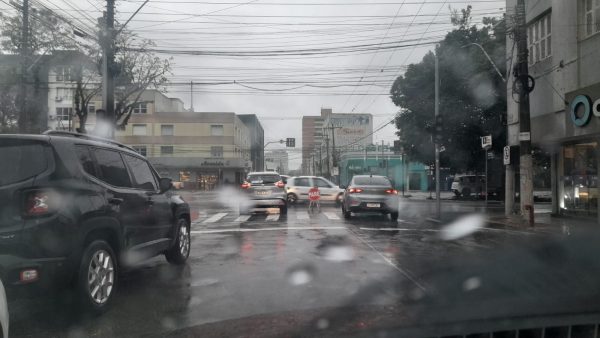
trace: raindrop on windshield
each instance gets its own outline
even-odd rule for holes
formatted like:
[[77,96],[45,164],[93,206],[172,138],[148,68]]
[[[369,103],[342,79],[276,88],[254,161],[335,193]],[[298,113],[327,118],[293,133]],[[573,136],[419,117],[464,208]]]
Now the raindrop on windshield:
[[328,328],[329,326],[329,320],[325,319],[326,318],[322,318],[318,320],[316,325],[318,329],[323,330]]
[[293,285],[301,285],[309,283],[313,279],[315,274],[315,270],[313,266],[305,264],[297,265],[288,269],[287,274],[288,282]]
[[471,291],[476,289],[480,287],[481,285],[481,279],[477,277],[473,277],[466,279],[463,283],[463,290],[466,291]]
[[467,215],[469,216],[462,217],[449,224],[442,229],[440,236],[443,240],[453,240],[461,238],[469,235],[475,232],[484,226],[485,220],[484,216],[479,214]]

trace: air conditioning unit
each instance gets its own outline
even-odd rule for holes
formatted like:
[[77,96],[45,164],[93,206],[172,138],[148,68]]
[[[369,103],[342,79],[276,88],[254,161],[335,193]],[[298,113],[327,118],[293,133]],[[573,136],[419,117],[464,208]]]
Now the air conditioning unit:
[[55,101],[62,101],[63,97],[60,96],[56,96],[55,99]]

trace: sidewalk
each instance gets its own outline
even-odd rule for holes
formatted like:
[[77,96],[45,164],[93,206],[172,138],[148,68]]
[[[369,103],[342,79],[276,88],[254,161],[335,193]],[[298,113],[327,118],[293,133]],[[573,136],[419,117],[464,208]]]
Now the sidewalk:
[[522,216],[518,215],[505,216],[503,215],[492,215],[488,216],[488,223],[489,223],[495,226],[506,227],[524,230],[529,230],[537,232],[542,232],[550,234],[556,234],[569,235],[575,232],[592,230],[596,230],[598,227],[597,219],[593,218],[586,218],[566,216],[552,216],[549,212],[535,213],[535,222],[533,228],[530,224],[529,221]]

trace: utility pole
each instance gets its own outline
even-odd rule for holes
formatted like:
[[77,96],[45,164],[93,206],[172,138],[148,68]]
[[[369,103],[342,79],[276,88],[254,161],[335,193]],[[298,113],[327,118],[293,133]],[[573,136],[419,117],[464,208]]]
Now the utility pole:
[[519,99],[518,105],[519,109],[519,121],[520,131],[519,135],[520,149],[520,207],[521,215],[526,216],[530,210],[533,215],[533,167],[531,151],[531,135],[529,93],[532,89],[530,86],[530,77],[528,73],[528,59],[527,36],[525,5],[525,0],[517,0],[515,37],[517,46],[517,63],[515,71],[515,84],[518,89]]
[[21,65],[19,99],[20,106],[19,119],[19,133],[27,133],[31,131],[31,118],[28,105],[27,104],[27,83],[29,78],[28,75],[28,63],[30,50],[29,45],[29,0],[23,0],[22,11],[22,16],[21,38],[20,51]]
[[330,137],[326,136],[326,148],[327,166],[327,177],[328,179],[331,175],[330,157],[329,150],[329,138]]
[[385,161],[384,154],[384,140],[382,140],[381,143],[381,164],[382,162],[381,168],[383,169]]
[[190,81],[190,96],[191,104],[190,108],[191,112],[194,112],[193,95],[193,81]]
[[114,20],[115,0],[107,0],[107,7],[104,19],[104,26],[102,43],[103,53],[103,89],[103,107],[105,111],[105,115],[104,117],[109,124],[109,135],[102,135],[113,138],[116,124],[114,92],[114,79],[113,75],[114,61],[114,41],[115,37],[114,32]]
[[[435,173],[436,205],[436,217],[439,221],[441,217],[441,211],[440,188],[440,145],[438,139],[436,138],[435,145]],[[435,103],[434,101],[435,120],[437,121],[439,114],[439,58],[436,50],[435,57]]]

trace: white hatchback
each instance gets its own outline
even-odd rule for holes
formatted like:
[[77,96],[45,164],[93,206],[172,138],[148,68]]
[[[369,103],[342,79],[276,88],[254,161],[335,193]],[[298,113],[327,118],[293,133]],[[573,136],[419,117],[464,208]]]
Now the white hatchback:
[[312,187],[316,186],[320,189],[321,202],[334,202],[339,204],[343,197],[344,190],[332,182],[322,177],[310,176],[289,177],[285,188],[287,195],[288,204],[293,204],[299,201],[308,201],[308,192]]

